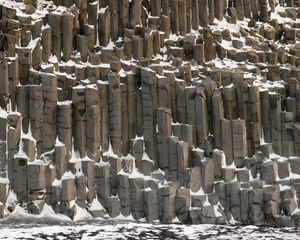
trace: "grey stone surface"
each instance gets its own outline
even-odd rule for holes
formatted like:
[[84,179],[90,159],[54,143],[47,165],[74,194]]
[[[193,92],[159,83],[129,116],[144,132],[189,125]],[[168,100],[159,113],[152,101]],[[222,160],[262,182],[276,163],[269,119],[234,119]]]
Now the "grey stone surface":
[[0,219],[6,211],[8,190],[16,192],[18,203],[32,213],[40,213],[44,203],[52,206],[55,212],[62,213],[73,219],[79,208],[86,208],[94,218],[108,216],[112,218],[122,215],[153,222],[159,220],[164,223],[171,223],[177,217],[180,222],[222,224],[235,220],[244,224],[265,225],[281,227],[299,226],[298,205],[300,194],[300,159],[300,138],[299,43],[299,1],[247,0],[162,0],[64,1],[47,1],[35,9],[30,0],[14,5],[0,4],[2,31],[0,35],[0,175]]

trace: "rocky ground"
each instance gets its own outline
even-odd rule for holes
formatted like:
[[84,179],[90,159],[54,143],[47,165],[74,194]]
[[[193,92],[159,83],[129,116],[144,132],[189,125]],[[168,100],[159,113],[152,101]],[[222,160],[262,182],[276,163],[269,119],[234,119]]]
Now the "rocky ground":
[[300,168],[300,68],[300,0],[160,0],[38,1],[31,0],[19,1],[0,0],[0,15],[2,30],[0,37],[0,214],[2,218],[28,213],[41,217],[56,214],[57,218],[77,220],[96,218],[116,218],[129,217],[135,220],[192,223],[224,224],[237,223],[272,226],[276,227],[299,226]]
[[145,240],[149,239],[170,240],[193,240],[200,239],[239,240],[246,240],[259,239],[270,240],[293,239],[299,239],[300,232],[290,228],[276,228],[252,226],[246,226],[210,225],[206,224],[198,225],[172,224],[165,225],[161,224],[131,223],[118,220],[119,221],[89,222],[74,225],[74,223],[69,225],[33,224],[19,224],[12,226],[4,225],[4,228],[1,228],[1,239],[12,240],[18,239],[33,240],[69,239],[70,240],[78,239],[87,240],[97,239],[102,240]]

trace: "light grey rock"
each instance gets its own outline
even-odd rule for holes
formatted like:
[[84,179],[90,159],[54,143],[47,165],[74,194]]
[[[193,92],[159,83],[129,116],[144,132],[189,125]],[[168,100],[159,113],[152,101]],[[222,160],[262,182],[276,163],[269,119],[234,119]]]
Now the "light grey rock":
[[107,209],[106,207],[107,212],[111,218],[114,218],[120,215],[121,213],[121,208],[120,201],[115,197],[111,197],[107,198]]

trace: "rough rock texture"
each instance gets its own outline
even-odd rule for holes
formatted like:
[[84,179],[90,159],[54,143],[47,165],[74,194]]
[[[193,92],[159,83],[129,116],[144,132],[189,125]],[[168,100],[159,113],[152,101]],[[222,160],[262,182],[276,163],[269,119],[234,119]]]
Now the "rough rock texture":
[[176,218],[183,223],[224,224],[236,221],[245,224],[277,226],[298,226],[300,187],[300,48],[299,1],[251,0],[175,0],[49,1],[13,1],[3,0],[0,4],[0,176],[0,218],[6,217],[18,204],[34,214],[39,214],[46,203],[56,212],[75,218],[80,209],[85,209],[94,217],[115,217],[132,215],[134,219],[170,223]]

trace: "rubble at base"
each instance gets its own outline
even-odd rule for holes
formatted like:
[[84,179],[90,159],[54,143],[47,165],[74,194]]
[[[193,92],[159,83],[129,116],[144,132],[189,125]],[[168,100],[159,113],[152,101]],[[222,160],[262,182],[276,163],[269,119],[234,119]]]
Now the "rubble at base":
[[8,217],[13,211],[20,211],[20,207],[32,215],[41,215],[50,210],[75,220],[98,218],[130,218],[152,222],[159,221],[163,223],[218,224],[238,223],[281,227],[300,226],[300,51],[300,0],[144,0],[54,1],[38,0],[18,1],[0,0],[0,15],[2,31],[0,40],[0,218]]

